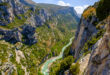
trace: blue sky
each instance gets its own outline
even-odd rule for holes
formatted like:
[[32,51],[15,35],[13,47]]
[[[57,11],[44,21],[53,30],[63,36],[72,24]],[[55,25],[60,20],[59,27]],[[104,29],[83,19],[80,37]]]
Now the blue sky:
[[84,10],[86,8],[90,5],[92,5],[97,1],[99,0],[33,0],[34,2],[39,3],[46,3],[55,4],[63,6],[70,6],[74,7],[78,14],[82,14],[82,13]]

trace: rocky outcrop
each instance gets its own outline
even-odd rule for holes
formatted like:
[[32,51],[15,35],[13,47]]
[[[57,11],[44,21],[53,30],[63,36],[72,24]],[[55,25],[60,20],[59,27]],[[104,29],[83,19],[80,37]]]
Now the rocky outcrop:
[[34,27],[27,25],[28,26],[24,26],[23,29],[22,33],[23,35],[23,40],[25,41],[22,41],[26,44],[31,45],[37,43],[37,40],[35,36],[35,31],[36,29]]
[[96,28],[93,24],[93,21],[94,23],[97,19],[94,15],[91,19],[89,18],[85,19],[82,17],[79,25],[76,32],[75,39],[72,46],[71,52],[74,56],[75,58],[79,58],[79,55],[81,54],[79,54],[84,45],[87,41],[88,40],[89,40],[91,36],[97,33],[97,29]]
[[8,42],[12,43],[21,42],[22,36],[19,30],[16,28],[17,29],[10,30],[6,30],[0,29],[0,34],[2,35],[1,40],[3,40],[3,39],[7,41]]
[[6,75],[11,75],[12,73],[15,69],[14,67],[15,67],[12,63],[6,62],[8,63],[4,63],[4,65],[0,68],[4,71],[1,72],[2,75],[8,74]]
[[20,42],[30,45],[37,43],[37,40],[35,36],[35,28],[34,27],[29,25],[26,25],[20,28],[23,30],[21,30],[18,28],[17,28],[10,30],[6,30],[0,29],[0,35],[2,35],[1,38],[1,40],[6,40],[6,41],[14,44],[18,42]]
[[103,37],[97,42],[96,47],[97,48],[94,48],[91,54],[90,60],[88,64],[88,66],[86,70],[85,75],[110,75],[110,20],[109,18],[107,23],[106,21],[107,25],[106,23],[107,28],[106,26],[106,31]]
[[0,3],[0,15],[1,13],[0,18],[0,25],[5,26],[3,25],[7,25],[7,24],[12,22],[14,19],[14,17],[20,15],[18,14],[22,14],[26,12],[27,11],[27,7],[26,9],[25,6],[18,0],[1,0]]
[[[94,14],[90,15],[91,12],[92,14],[92,11],[96,12],[94,8],[94,7],[96,8],[97,7],[96,3],[95,5],[85,10],[82,16],[80,23],[76,32],[75,38],[73,43],[71,51],[70,51],[76,59],[82,58],[82,56],[86,56],[81,54],[83,54],[82,50],[83,51],[87,48],[88,52],[89,51],[90,55],[89,62],[85,62],[86,66],[87,66],[86,69],[81,70],[82,71],[84,71],[84,75],[110,75],[110,15],[108,15],[108,17],[102,21],[99,22],[97,16]],[[80,65],[80,69],[82,69],[81,67],[83,66],[84,68],[84,65]],[[100,33],[101,29],[103,33]],[[86,43],[86,47],[85,49],[85,45]],[[93,40],[90,39],[93,38]],[[94,41],[95,39],[95,43]],[[84,60],[83,63],[84,64]],[[105,30],[107,31],[104,31]],[[96,39],[97,38],[99,39]]]

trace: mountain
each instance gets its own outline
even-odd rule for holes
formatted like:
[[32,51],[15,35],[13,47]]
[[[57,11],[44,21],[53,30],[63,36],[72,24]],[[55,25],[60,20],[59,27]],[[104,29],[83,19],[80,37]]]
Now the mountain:
[[56,5],[48,4],[35,4],[33,1],[29,0],[0,0],[0,75],[8,74],[9,75],[17,75],[15,74],[22,75],[40,75],[40,69],[43,63],[49,58],[53,56],[57,56],[60,52],[63,46],[68,43],[69,39],[74,35],[74,31],[76,30],[77,25],[79,21],[79,18],[73,7],[64,7]]
[[37,4],[31,0],[21,0],[19,1],[25,4],[25,5],[34,6]]

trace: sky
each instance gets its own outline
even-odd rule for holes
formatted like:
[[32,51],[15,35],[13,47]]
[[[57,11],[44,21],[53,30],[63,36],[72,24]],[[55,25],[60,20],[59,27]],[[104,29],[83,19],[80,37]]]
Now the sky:
[[33,0],[34,2],[39,3],[46,3],[59,5],[64,6],[69,6],[74,7],[74,8],[78,14],[82,14],[85,8],[86,8],[90,5],[92,5],[99,0]]

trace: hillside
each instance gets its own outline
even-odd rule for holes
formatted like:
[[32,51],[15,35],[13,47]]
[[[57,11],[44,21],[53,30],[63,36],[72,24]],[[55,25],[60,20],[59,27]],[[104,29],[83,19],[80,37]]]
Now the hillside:
[[77,26],[79,19],[73,7],[64,7],[55,5],[45,4],[36,4],[31,1],[27,0],[0,0],[0,75],[5,75],[3,74],[10,75],[40,75],[40,69],[43,63],[49,58],[53,56],[57,56],[61,51],[62,47],[68,43],[70,38],[73,36]]
[[[80,67],[79,68],[80,68],[80,72],[79,74],[77,72],[77,70],[76,72],[78,75],[108,75],[110,74],[109,71],[109,66],[106,66],[110,64],[109,59],[109,55],[110,55],[109,51],[110,47],[109,42],[109,36],[110,20],[110,4],[109,6],[110,1],[108,0],[100,0],[100,1],[95,3],[93,6],[89,6],[83,13],[81,18],[80,23],[78,26],[76,33],[75,38],[72,45],[70,50],[70,54],[72,54],[76,60]],[[70,75],[74,73],[73,71],[72,73],[70,68],[69,73]],[[81,64],[84,63],[85,65]],[[77,69],[77,68],[79,67],[75,68]],[[73,68],[74,70],[74,67]]]

